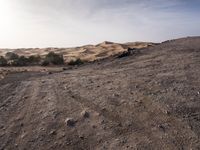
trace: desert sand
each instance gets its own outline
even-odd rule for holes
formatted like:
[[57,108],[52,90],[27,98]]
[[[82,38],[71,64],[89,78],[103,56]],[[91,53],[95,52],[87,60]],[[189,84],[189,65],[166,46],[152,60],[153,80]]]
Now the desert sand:
[[83,60],[88,61],[93,61],[99,59],[107,58],[108,57],[119,53],[127,50],[128,47],[133,48],[144,48],[153,45],[153,43],[143,42],[138,42],[126,43],[122,44],[105,41],[105,42],[95,45],[87,45],[79,47],[67,48],[34,48],[26,49],[20,48],[22,49],[0,49],[0,55],[4,57],[7,52],[13,52],[19,55],[23,55],[27,57],[33,55],[37,55],[44,56],[50,52],[52,51],[56,53],[63,54],[64,57],[66,62],[68,62],[73,59],[80,58]]

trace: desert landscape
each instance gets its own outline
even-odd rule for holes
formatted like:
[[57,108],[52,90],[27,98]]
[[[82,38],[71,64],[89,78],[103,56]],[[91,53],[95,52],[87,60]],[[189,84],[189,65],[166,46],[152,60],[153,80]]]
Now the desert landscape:
[[[50,66],[0,67],[0,150],[92,150],[182,150],[200,150],[200,45],[200,37],[188,37],[179,39],[171,40],[160,43],[137,42],[121,44],[110,42],[106,42],[96,45],[89,45],[80,47],[70,48],[18,49],[0,49],[0,55],[5,56],[7,52],[11,52],[28,57],[32,55],[40,55],[44,58],[50,51],[63,54],[64,60],[66,64],[55,66]],[[72,59],[78,58],[87,62],[83,64],[71,66],[66,63]]]
[[[26,64],[22,63],[22,65],[8,65],[10,64],[5,65],[1,65],[2,60],[0,59],[0,79],[3,79],[7,74],[19,72],[36,71],[41,71],[46,72],[50,71],[50,72],[55,69],[57,71],[61,69],[62,71],[62,68],[56,67],[46,67],[50,65],[45,65],[45,67],[37,67],[43,64],[42,63],[42,62],[48,54],[53,52],[54,53],[62,56],[64,60],[65,61],[59,65],[64,65],[72,61],[79,59],[81,60],[81,63],[88,63],[101,60],[109,57],[114,56],[121,54],[128,51],[127,50],[128,48],[135,49],[139,49],[149,47],[154,45],[154,43],[146,42],[138,42],[126,43],[122,44],[105,41],[105,42],[95,45],[87,45],[79,47],[69,48],[46,48],[40,49],[42,48],[22,49],[0,49],[0,56],[4,58],[6,58],[6,57],[8,53],[11,58],[10,53],[12,55],[16,55],[17,59],[17,61],[21,57],[26,57],[24,58],[28,59],[32,57],[40,57],[36,65],[29,62]],[[16,59],[11,59],[12,62]],[[23,62],[27,61],[23,59],[22,62]],[[11,60],[8,58],[7,62]],[[25,67],[25,66],[29,66],[30,67]],[[1,68],[1,66],[3,66],[3,68]],[[34,65],[35,67],[32,66]]]
[[106,41],[96,45],[87,45],[78,47],[66,48],[40,48],[22,49],[24,48],[16,49],[0,49],[0,56],[4,56],[9,52],[13,52],[18,55],[28,57],[34,55],[40,55],[42,58],[50,52],[53,52],[61,54],[63,54],[65,61],[68,62],[72,59],[80,58],[81,59],[85,61],[92,61],[109,57],[120,53],[125,51],[129,48],[144,48],[153,45],[153,43],[147,42],[141,42],[123,43],[123,44]]

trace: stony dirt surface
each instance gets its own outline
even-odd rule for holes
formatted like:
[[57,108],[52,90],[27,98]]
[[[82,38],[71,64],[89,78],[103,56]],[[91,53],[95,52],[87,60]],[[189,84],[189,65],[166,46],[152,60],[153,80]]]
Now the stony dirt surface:
[[29,72],[37,72],[35,73],[39,72],[48,73],[46,74],[52,73],[59,72],[63,71],[63,67],[66,71],[67,70],[71,68],[70,66],[64,67],[66,66],[60,67],[62,66],[58,67],[49,67],[33,66],[29,66],[27,67],[0,67],[0,80],[3,79],[10,74],[20,73]]
[[48,74],[41,72],[27,72],[12,74],[0,81],[0,149],[3,150],[45,150],[49,149],[68,150],[130,150],[134,149],[143,150],[196,150],[200,149],[200,42],[200,38],[196,37],[169,41],[163,43],[146,49],[142,49],[139,54],[126,57],[120,59],[112,58],[86,65],[76,69],[67,70],[59,73]]

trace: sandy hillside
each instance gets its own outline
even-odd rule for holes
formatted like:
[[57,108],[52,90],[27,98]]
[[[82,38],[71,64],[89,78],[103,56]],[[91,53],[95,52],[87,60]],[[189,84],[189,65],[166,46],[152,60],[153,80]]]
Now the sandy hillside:
[[7,77],[0,81],[0,149],[5,150],[111,150],[200,150],[200,60],[200,37],[195,37],[169,41],[140,50],[140,53],[134,54],[130,56],[121,58],[111,57],[102,61],[87,64],[80,67],[50,74],[43,72],[25,72],[7,75]]
[[88,45],[79,47],[69,48],[45,48],[41,49],[37,48],[33,49],[0,49],[0,55],[4,55],[3,56],[7,53],[5,52],[14,52],[18,54],[19,55],[29,56],[32,55],[39,55],[43,56],[47,54],[48,52],[52,51],[54,52],[63,54],[66,61],[70,61],[71,59],[80,58],[84,60],[91,61],[108,57],[119,53],[127,50],[128,47],[133,48],[144,48],[148,46],[152,45],[152,43],[141,42],[137,42],[121,44],[117,43],[109,42],[106,41],[97,45]]

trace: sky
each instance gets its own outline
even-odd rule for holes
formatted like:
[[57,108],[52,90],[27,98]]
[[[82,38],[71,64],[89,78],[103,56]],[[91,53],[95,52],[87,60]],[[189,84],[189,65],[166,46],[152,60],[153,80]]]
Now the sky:
[[59,47],[70,47],[88,44],[96,44],[105,41],[110,41],[123,43],[124,42],[144,41],[159,42],[171,39],[189,36],[200,36],[200,0],[0,0],[0,48],[14,48]]

